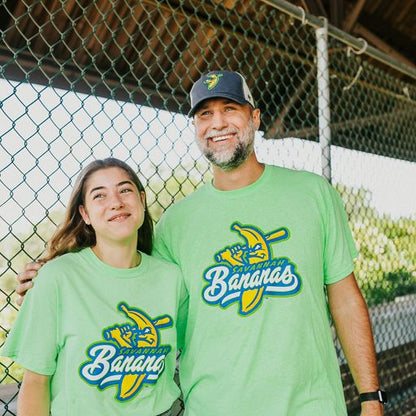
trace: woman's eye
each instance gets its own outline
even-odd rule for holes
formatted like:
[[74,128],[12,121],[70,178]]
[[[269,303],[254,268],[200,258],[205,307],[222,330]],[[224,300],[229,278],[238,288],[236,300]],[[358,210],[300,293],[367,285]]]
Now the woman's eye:
[[104,196],[104,194],[101,193],[93,195],[93,200],[103,198]]

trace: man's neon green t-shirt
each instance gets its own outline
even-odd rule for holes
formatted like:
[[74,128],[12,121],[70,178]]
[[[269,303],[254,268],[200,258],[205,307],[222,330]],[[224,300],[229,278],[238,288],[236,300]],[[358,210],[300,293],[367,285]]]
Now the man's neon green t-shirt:
[[324,286],[342,280],[351,273],[356,252],[340,197],[324,179],[315,174],[276,167],[266,166],[263,175],[250,186],[232,191],[219,191],[209,183],[168,209],[156,227],[155,246],[157,254],[180,265],[189,295],[189,306],[185,342],[180,365],[180,376],[187,416],[270,416],[332,416],[347,415],[338,364],[331,333]]

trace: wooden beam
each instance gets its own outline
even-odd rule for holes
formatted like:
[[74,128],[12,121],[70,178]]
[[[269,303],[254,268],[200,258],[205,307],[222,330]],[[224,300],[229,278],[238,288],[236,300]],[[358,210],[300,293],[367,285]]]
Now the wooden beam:
[[344,14],[344,0],[330,0],[330,22],[335,26],[341,29],[343,28]]
[[322,16],[327,17],[327,13],[325,8],[322,2],[322,0],[305,0],[309,13],[313,14],[317,16]]
[[416,66],[414,63],[397,51],[391,46],[382,40],[377,36],[369,30],[356,22],[353,32],[356,35],[360,36],[383,52],[400,62],[416,70]]
[[357,1],[353,9],[347,18],[346,18],[343,29],[347,32],[349,33],[356,23],[366,1],[367,0],[357,0]]
[[[351,119],[334,123],[331,123],[331,131],[335,131],[355,129],[375,125],[381,125],[386,124],[386,121],[393,123],[399,123],[407,119],[412,120],[413,112],[416,116],[416,112],[412,109],[401,109],[377,115],[359,118],[351,118]],[[302,129],[287,130],[281,133],[281,137],[278,139],[294,137],[303,139],[311,136],[318,137],[319,133],[319,126],[312,126],[310,127],[306,127]],[[393,124],[392,128],[394,128]]]
[[301,3],[302,7],[306,12],[307,13],[309,14],[310,12],[310,10],[308,5],[306,1],[307,0],[301,0]]

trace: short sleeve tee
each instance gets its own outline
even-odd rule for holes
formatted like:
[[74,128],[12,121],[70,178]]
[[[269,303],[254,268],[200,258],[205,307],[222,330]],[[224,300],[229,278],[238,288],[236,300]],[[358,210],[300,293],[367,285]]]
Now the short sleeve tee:
[[180,265],[189,295],[189,307],[185,343],[180,365],[181,385],[184,394],[186,415],[208,416],[218,414],[241,416],[264,415],[288,416],[329,415],[346,415],[346,410],[338,363],[332,340],[324,287],[348,276],[353,270],[353,259],[357,254],[340,197],[323,178],[312,173],[267,166],[262,176],[250,186],[232,191],[220,191],[207,184],[167,210],[156,227],[155,250],[159,255]]
[[110,415],[120,414],[127,415],[157,415],[169,409],[179,394],[179,390],[173,379],[175,369],[177,345],[177,311],[186,298],[181,274],[177,266],[142,253],[141,265],[130,269],[114,268],[100,261],[88,247],[80,252],[64,255],[49,262],[40,270],[33,289],[29,291],[1,353],[13,359],[25,368],[37,373],[51,376],[51,415],[91,414]]

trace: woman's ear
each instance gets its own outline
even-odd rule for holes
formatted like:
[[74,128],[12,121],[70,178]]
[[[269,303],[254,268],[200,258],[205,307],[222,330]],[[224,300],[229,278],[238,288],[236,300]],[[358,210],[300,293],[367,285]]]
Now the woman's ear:
[[91,225],[91,223],[88,215],[86,210],[85,209],[83,205],[80,205],[78,208],[79,212],[81,215],[84,221],[87,225]]
[[141,191],[138,193],[140,194],[140,198],[142,202],[143,206],[145,206],[146,200],[146,196],[145,192]]

